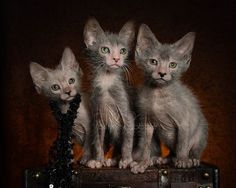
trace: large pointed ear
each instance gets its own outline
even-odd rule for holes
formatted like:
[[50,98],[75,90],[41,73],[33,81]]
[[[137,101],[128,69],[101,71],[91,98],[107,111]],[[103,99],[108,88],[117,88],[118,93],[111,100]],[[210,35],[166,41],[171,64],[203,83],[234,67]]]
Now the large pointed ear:
[[193,49],[195,38],[195,34],[194,32],[190,32],[188,33],[183,37],[179,40],[173,44],[173,47],[175,51],[176,55],[178,55],[180,58],[185,60],[186,61],[190,61],[191,59],[191,54]]
[[96,19],[94,18],[90,18],[85,25],[84,32],[84,41],[87,47],[94,45],[97,41],[97,38],[102,35],[104,35],[104,31],[103,30]]
[[70,69],[76,71],[80,71],[80,69],[79,65],[76,60],[75,56],[71,49],[68,47],[67,46],[64,50],[63,55],[62,53],[61,63],[62,69],[66,70]]
[[130,21],[126,23],[122,28],[119,33],[119,36],[127,42],[129,46],[131,46],[134,40],[135,36],[135,25],[133,21]]
[[39,64],[34,62],[31,62],[30,65],[30,72],[33,82],[35,86],[36,91],[40,94],[41,92],[43,83],[47,80],[48,76],[48,72],[46,68],[45,68]]
[[153,47],[160,44],[156,38],[155,36],[150,29],[146,24],[142,24],[139,29],[138,36],[137,36],[136,53],[137,53],[136,55],[140,54],[144,51],[145,51],[150,48],[154,48]]

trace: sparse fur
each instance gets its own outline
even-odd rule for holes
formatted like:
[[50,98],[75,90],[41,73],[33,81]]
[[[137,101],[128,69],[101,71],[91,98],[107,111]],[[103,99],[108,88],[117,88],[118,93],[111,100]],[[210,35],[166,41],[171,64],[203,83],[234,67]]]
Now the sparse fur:
[[[181,168],[186,168],[199,165],[201,154],[206,145],[207,141],[208,129],[207,122],[203,115],[198,102],[196,98],[193,94],[180,80],[182,73],[186,71],[190,65],[191,55],[194,43],[195,33],[189,33],[181,39],[173,44],[161,44],[156,38],[147,25],[142,24],[139,30],[135,55],[136,62],[140,68],[144,71],[144,83],[140,89],[138,95],[138,110],[140,118],[140,122],[139,126],[144,130],[139,145],[144,146],[140,149],[141,157],[139,163],[132,164],[132,172],[136,173],[143,172],[149,165],[156,164],[161,164],[166,162],[170,159],[174,162],[175,166]],[[151,140],[153,139],[162,141],[170,150],[170,155],[166,160],[157,156],[155,157],[150,155],[152,144]]]
[[121,146],[121,158],[119,162],[119,168],[126,168],[132,161],[132,149],[133,143],[134,121],[130,108],[130,102],[126,86],[124,82],[123,75],[124,71],[129,75],[129,62],[127,61],[134,36],[134,25],[130,22],[125,24],[118,34],[111,33],[103,31],[99,24],[95,19],[91,18],[86,23],[84,31],[84,40],[87,47],[88,56],[92,66],[92,92],[91,96],[92,108],[92,118],[91,127],[93,134],[92,140],[91,140],[94,147],[94,160],[89,161],[87,165],[92,168],[100,168],[102,165],[107,166],[115,165],[117,159],[112,159],[104,160],[104,142],[105,132],[108,132],[110,142],[115,146],[115,150],[119,150]]
[[82,163],[86,163],[90,158],[90,148],[87,142],[88,135],[90,132],[89,126],[90,124],[90,113],[88,97],[85,93],[81,92],[81,82],[82,72],[71,49],[67,47],[64,51],[60,62],[58,66],[54,69],[45,68],[39,64],[34,62],[30,63],[30,72],[33,82],[38,93],[44,95],[50,99],[57,101],[60,106],[62,112],[65,113],[67,112],[69,106],[69,102],[79,93],[81,96],[81,101],[80,106],[77,112],[77,117],[74,122],[75,126],[73,126],[73,135],[75,136],[75,140],[82,146],[84,146],[84,154],[81,161]]

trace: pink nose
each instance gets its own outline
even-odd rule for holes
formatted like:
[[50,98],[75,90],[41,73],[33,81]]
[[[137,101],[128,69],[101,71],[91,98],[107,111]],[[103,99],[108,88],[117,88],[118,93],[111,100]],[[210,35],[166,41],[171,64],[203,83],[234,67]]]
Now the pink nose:
[[67,86],[64,90],[64,94],[65,93],[69,95],[71,93],[71,89],[68,87]]
[[117,63],[120,59],[121,58],[113,58],[113,60]]

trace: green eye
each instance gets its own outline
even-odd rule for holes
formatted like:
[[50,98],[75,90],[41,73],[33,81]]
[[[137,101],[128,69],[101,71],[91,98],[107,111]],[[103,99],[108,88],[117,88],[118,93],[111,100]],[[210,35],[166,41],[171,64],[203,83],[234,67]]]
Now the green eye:
[[69,84],[73,84],[75,81],[75,79],[74,78],[70,78],[68,82]]
[[110,51],[108,47],[101,47],[101,52],[105,54],[110,53]]
[[124,48],[121,48],[120,50],[120,54],[125,55],[127,52],[128,51]]
[[150,64],[153,65],[157,65],[158,63],[159,62],[155,59],[150,59]]
[[52,90],[55,91],[59,90],[60,88],[61,87],[57,84],[53,84],[51,87]]
[[173,62],[170,62],[169,67],[172,68],[176,68],[177,67],[177,63]]

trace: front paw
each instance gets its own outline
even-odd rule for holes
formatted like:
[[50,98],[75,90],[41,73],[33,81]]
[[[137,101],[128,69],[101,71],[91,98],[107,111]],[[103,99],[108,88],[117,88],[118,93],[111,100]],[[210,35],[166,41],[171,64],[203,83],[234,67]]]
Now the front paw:
[[175,162],[174,161],[176,167],[179,168],[187,168],[196,167],[200,165],[200,161],[197,159],[192,159],[186,158],[188,159],[176,159]]
[[89,160],[86,165],[87,167],[95,169],[93,168],[101,168],[102,166],[102,162],[101,161],[93,160]]
[[116,166],[117,164],[117,160],[115,159],[106,159],[105,161],[104,159],[103,165],[106,167]]
[[163,157],[165,158],[161,157],[152,157],[150,161],[150,166],[157,165],[163,165],[167,164],[171,162],[171,158],[169,157]]
[[126,160],[121,159],[119,163],[119,168],[122,169],[126,169],[129,165],[130,167],[130,165],[133,160],[131,159],[124,159]]
[[83,158],[78,162],[82,165],[87,165],[88,161],[88,159],[87,158]]
[[138,163],[137,162],[133,162],[131,166],[131,172],[135,173],[133,174],[144,173],[147,168],[150,164],[150,161],[148,160],[144,160],[146,161],[142,161]]
[[90,156],[83,156],[79,162],[81,165],[86,165],[90,159]]
[[194,159],[196,158],[192,159],[193,165],[195,167],[201,166],[200,165],[200,160],[198,159]]

